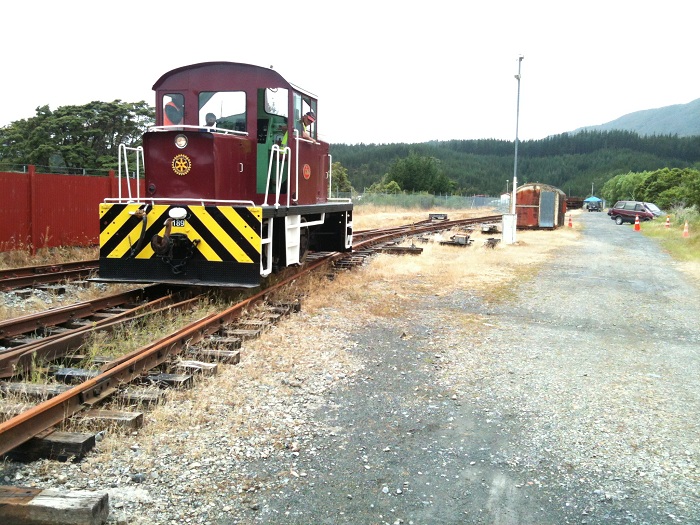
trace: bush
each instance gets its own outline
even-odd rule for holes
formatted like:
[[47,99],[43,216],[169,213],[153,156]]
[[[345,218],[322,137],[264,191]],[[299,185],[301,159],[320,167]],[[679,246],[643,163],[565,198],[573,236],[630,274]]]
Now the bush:
[[673,222],[678,225],[684,225],[686,221],[695,227],[694,229],[700,226],[700,212],[697,207],[682,207],[678,206],[670,208],[670,213],[671,213]]
[[503,212],[507,212],[507,205],[502,205],[499,199],[490,197],[474,196],[442,195],[434,195],[423,193],[408,194],[404,193],[392,194],[367,192],[354,199],[354,205],[359,206],[368,204],[400,208],[429,210],[441,208],[458,210],[484,207],[495,208],[504,208]]

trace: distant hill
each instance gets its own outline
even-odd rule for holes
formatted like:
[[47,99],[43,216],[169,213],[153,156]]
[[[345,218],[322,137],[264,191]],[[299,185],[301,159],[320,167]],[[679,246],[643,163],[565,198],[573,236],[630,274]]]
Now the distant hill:
[[583,131],[607,131],[616,130],[633,131],[643,136],[658,135],[675,135],[679,137],[700,136],[700,98],[686,104],[678,104],[655,109],[644,110],[631,113],[604,124],[579,128],[571,133],[577,133]]

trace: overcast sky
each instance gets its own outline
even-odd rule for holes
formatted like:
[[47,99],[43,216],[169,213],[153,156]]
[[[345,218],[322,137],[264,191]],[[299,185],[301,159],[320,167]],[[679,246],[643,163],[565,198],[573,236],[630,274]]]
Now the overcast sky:
[[687,103],[700,97],[697,24],[700,9],[690,0],[589,0],[585,2],[531,0],[425,1],[265,1],[209,0],[200,2],[127,0],[114,3],[72,0],[51,3],[23,0],[3,9],[0,126],[34,116],[38,106],[82,105],[94,100],[154,103],[153,84],[165,72],[184,65],[220,60],[274,67],[287,80],[319,96],[318,125],[322,138],[332,143],[386,143],[489,138],[515,140],[518,58],[522,54],[518,139],[537,139],[587,126],[601,124],[635,111]]

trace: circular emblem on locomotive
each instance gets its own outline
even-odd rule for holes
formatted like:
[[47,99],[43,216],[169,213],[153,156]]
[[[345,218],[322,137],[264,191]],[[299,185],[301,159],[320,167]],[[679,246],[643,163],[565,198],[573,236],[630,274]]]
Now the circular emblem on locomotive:
[[186,155],[182,154],[177,154],[173,159],[171,164],[173,170],[176,175],[183,176],[190,172],[192,166],[190,158]]
[[303,169],[303,176],[305,180],[309,180],[311,175],[311,170],[309,165],[308,164],[304,164]]

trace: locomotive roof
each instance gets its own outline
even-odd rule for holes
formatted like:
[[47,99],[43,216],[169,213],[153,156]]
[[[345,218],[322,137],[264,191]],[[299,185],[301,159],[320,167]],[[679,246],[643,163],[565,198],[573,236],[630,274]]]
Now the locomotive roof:
[[242,88],[250,86],[259,87],[282,87],[295,90],[317,99],[315,95],[287,81],[276,71],[271,68],[242,63],[219,61],[199,63],[180,67],[163,74],[155,83],[152,88],[153,90],[164,89],[201,89],[213,89],[226,90],[234,86]]

